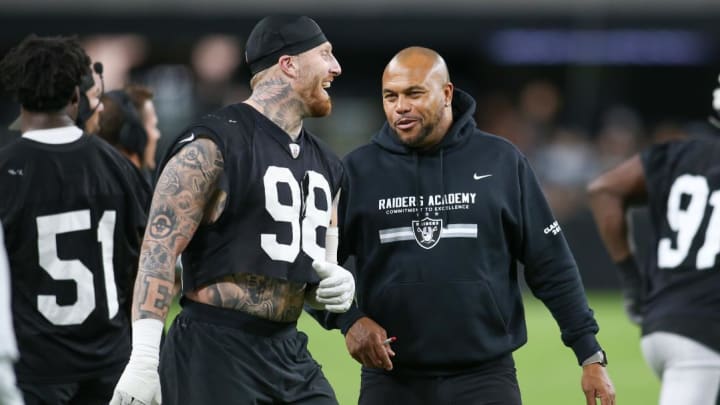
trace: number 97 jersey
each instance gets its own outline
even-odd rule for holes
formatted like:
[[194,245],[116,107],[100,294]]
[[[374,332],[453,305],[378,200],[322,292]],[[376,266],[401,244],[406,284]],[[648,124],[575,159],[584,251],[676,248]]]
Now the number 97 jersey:
[[651,220],[656,235],[647,272],[647,281],[645,303],[646,322],[675,315],[679,318],[697,317],[720,320],[720,295],[717,291],[720,280],[720,266],[718,255],[720,251],[720,139],[692,139],[687,141],[673,142],[651,146],[641,154],[645,174]]
[[311,266],[312,259],[325,259],[325,233],[330,221],[333,196],[338,192],[342,174],[341,162],[328,147],[304,129],[294,142],[280,127],[246,104],[234,104],[204,117],[177,138],[164,162],[184,147],[193,147],[192,141],[202,137],[211,139],[218,147],[223,156],[224,167],[219,186],[228,196],[222,213],[215,223],[200,226],[183,254],[183,290],[191,291],[220,277],[236,273],[252,273],[286,280],[313,284],[319,281]]

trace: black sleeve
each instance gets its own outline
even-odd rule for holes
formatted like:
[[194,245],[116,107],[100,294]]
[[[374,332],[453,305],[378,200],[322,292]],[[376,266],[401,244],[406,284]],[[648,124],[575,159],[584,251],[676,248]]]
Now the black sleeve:
[[527,161],[522,157],[518,168],[521,197],[520,207],[521,229],[520,261],[525,265],[525,278],[533,294],[549,309],[559,326],[563,343],[574,351],[579,364],[601,348],[595,336],[599,328],[588,305],[584,289],[577,266],[559,225],[554,218],[535,176]]
[[324,328],[328,330],[339,329],[344,336],[352,325],[360,318],[366,316],[358,307],[356,302],[354,302],[347,312],[341,314],[333,313],[323,310],[315,309],[305,304],[305,311],[310,315]]

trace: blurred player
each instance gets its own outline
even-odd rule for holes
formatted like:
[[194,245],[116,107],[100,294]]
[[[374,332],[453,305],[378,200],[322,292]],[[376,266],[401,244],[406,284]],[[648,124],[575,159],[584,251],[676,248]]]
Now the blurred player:
[[[351,273],[326,260],[326,240],[332,209],[331,198],[338,193],[342,170],[339,159],[303,127],[303,118],[328,116],[332,105],[326,90],[342,70],[319,26],[308,17],[272,16],[259,21],[247,39],[246,58],[252,72],[252,95],[242,103],[231,105],[206,116],[178,137],[165,159],[155,191],[143,246],[133,302],[133,353],[114,395],[111,405],[148,404],[158,400],[158,379],[162,388],[162,402],[167,405],[250,403],[336,404],[335,394],[306,347],[307,337],[295,328],[305,301],[338,313],[347,310],[353,300],[354,282]],[[159,359],[160,335],[170,307],[176,257],[182,252],[184,307],[173,323]]]
[[13,367],[13,363],[17,360],[18,354],[17,346],[12,323],[10,282],[10,271],[5,248],[2,226],[0,226],[0,405],[23,405],[22,395],[16,385],[15,373]]
[[158,117],[153,100],[153,92],[147,87],[140,85],[128,85],[125,90],[126,90],[133,104],[138,112],[147,136],[147,142],[143,156],[143,161],[141,165],[146,172],[152,173],[156,168],[156,155],[158,142],[161,136],[161,133],[158,127]]
[[158,119],[152,99],[153,95],[152,91],[146,87],[138,85],[131,85],[121,90],[115,90],[104,94],[102,98],[104,109],[100,117],[100,128],[97,134],[117,148],[124,155],[151,181],[151,172],[155,169],[155,156],[157,144],[161,134],[157,127]]
[[139,253],[140,238],[146,219],[147,188],[132,165],[107,143],[75,126],[83,86],[91,72],[89,58],[74,38],[29,36],[7,54],[0,63],[0,80],[7,91],[16,96],[21,105],[21,136],[0,151],[0,214],[5,232],[11,272],[13,317],[20,355],[16,368],[18,382],[27,405],[44,404],[106,405],[130,353],[129,298]]
[[[100,62],[95,62],[92,67],[92,73],[84,77],[80,85],[80,98],[78,112],[75,122],[78,127],[90,134],[97,134],[100,128],[100,115],[104,108],[101,98],[104,92],[104,84],[102,78],[103,66]],[[95,75],[100,79],[99,83],[95,79]]]
[[[720,281],[720,265],[718,258],[720,247],[720,139],[691,139],[654,144],[601,176],[589,185],[590,203],[600,234],[609,253],[620,273],[628,317],[642,328],[641,346],[646,361],[662,381],[660,405],[692,404],[697,405],[715,405],[719,399],[720,383],[720,294],[716,291]],[[643,270],[639,269],[628,240],[627,210],[633,205],[648,205],[653,227],[651,256]],[[714,107],[720,110],[720,90],[715,91]]]

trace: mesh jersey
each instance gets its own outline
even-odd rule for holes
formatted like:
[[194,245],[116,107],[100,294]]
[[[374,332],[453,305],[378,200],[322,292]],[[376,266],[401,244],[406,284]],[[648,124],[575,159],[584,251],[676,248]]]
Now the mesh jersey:
[[641,154],[645,174],[649,208],[654,232],[657,237],[646,265],[644,333],[660,330],[678,333],[691,337],[720,351],[720,297],[717,293],[717,287],[720,283],[720,264],[717,257],[720,252],[720,174],[720,142],[716,140],[694,139],[689,141],[673,142],[652,146]]
[[145,205],[151,190],[134,166],[108,144],[94,136],[82,135],[78,140],[62,144],[46,144],[23,138],[19,138],[0,151],[0,219],[4,227],[11,271],[13,315],[20,355],[16,368],[19,381],[59,383],[76,381],[86,376],[105,375],[123,367],[129,355],[130,345],[129,307],[137,264],[142,229],[146,221]]
[[318,279],[311,267],[312,259],[325,257],[325,234],[330,218],[332,196],[338,192],[343,169],[339,160],[329,148],[305,129],[294,143],[283,130],[247,104],[234,104],[204,117],[178,137],[165,159],[163,165],[178,151],[198,136],[213,140],[223,155],[224,169],[219,185],[227,194],[226,205],[222,214],[214,224],[200,226],[182,255],[183,267],[183,290],[188,291],[209,283],[221,276],[237,273],[250,273],[299,282],[317,283]]

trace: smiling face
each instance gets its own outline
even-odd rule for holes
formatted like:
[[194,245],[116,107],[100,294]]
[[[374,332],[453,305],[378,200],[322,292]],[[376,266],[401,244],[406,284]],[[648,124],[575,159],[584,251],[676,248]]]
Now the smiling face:
[[396,133],[403,144],[415,148],[428,148],[440,142],[452,123],[452,115],[450,105],[452,100],[453,86],[448,79],[447,69],[442,58],[433,51],[425,48],[407,48],[396,55],[387,66],[383,74],[382,85],[383,106],[388,124]]
[[341,67],[332,52],[332,46],[328,41],[318,46],[300,54],[296,55],[298,67],[298,72],[294,87],[305,108],[306,116],[313,117],[321,117],[330,114],[332,107],[331,99],[327,91],[335,77],[341,75]]

